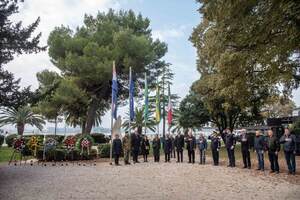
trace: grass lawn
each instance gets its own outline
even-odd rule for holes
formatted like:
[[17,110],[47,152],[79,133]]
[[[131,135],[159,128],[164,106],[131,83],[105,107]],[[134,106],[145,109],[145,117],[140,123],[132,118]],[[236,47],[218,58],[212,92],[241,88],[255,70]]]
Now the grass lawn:
[[[10,147],[0,147],[0,163],[7,162],[8,162],[13,152],[13,149]],[[20,159],[18,155],[18,158],[17,156],[18,160]]]

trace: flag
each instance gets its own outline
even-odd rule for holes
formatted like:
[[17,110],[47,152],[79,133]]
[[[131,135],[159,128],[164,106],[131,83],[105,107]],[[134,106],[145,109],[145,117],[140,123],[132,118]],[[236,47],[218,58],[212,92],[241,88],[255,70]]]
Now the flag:
[[158,84],[157,83],[156,94],[156,122],[159,123],[161,119],[160,116],[161,118],[160,114],[161,115],[160,98],[160,93]]
[[130,109],[129,107],[130,111],[130,121],[132,121],[133,120],[135,116],[134,109],[134,83],[132,76],[131,68],[130,67],[129,82],[129,105]]
[[169,127],[170,126],[172,122],[172,105],[171,98],[170,85],[168,85],[168,115],[167,118]]
[[148,117],[148,91],[147,76],[145,72],[145,85],[144,94],[145,100],[144,105],[145,103],[144,108],[144,118],[145,122],[147,121]]
[[116,73],[115,64],[113,61],[113,68],[112,85],[112,117],[115,119],[117,119],[117,100],[118,88],[117,77]]

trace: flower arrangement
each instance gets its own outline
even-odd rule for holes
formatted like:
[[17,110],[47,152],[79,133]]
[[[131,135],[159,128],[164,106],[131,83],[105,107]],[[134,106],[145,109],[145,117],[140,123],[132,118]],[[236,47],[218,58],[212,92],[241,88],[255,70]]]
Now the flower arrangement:
[[73,151],[75,149],[76,141],[76,137],[74,136],[67,136],[63,142],[66,147],[68,151]]
[[25,147],[25,139],[23,138],[16,138],[14,139],[13,148],[17,151],[22,151]]
[[39,148],[39,142],[37,137],[35,136],[31,136],[31,137],[28,143],[29,149],[34,153],[32,154],[36,157],[38,146]]
[[45,151],[49,151],[50,150],[55,149],[58,143],[54,138],[48,138],[45,142]]
[[79,137],[76,143],[77,150],[78,149],[79,149],[81,153],[82,156],[85,151],[86,151],[88,156],[90,153],[91,146],[92,146],[94,142],[92,137],[89,135],[81,135],[83,136]]

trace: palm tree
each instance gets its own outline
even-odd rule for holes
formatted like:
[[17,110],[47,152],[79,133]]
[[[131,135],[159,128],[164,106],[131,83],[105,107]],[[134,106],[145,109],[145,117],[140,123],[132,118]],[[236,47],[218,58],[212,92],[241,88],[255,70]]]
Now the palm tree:
[[43,117],[32,112],[31,108],[27,106],[25,106],[18,109],[12,108],[2,108],[0,111],[0,127],[4,125],[15,125],[17,129],[19,135],[23,135],[24,129],[26,124],[37,127],[40,130],[42,130],[44,124],[45,126],[45,120],[44,122]]
[[[135,108],[135,117],[133,121],[131,123],[131,129],[135,129],[136,128],[138,129],[138,133],[141,134],[142,132],[143,127],[145,127],[144,112],[144,108]],[[146,122],[146,128],[154,132],[155,132],[156,128],[155,129],[156,124],[155,119],[154,121],[153,117],[148,117],[147,121]],[[124,122],[122,126],[127,130],[129,129],[129,113],[127,113],[128,119]]]

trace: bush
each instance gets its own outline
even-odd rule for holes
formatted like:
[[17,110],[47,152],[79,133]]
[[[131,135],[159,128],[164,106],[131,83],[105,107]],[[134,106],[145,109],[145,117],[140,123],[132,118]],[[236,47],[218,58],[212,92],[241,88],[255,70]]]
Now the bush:
[[109,158],[110,156],[110,144],[106,143],[108,144],[100,144],[98,147],[99,157],[102,158]]
[[0,148],[4,142],[4,136],[2,135],[0,135]]
[[12,147],[13,145],[14,139],[15,139],[19,136],[16,134],[10,134],[12,135],[8,135],[6,138],[6,144],[9,146],[7,147]]
[[104,135],[105,134],[99,133],[93,133],[92,135],[91,133],[92,139],[93,137],[95,143],[98,144],[108,143],[109,142],[109,138]]

